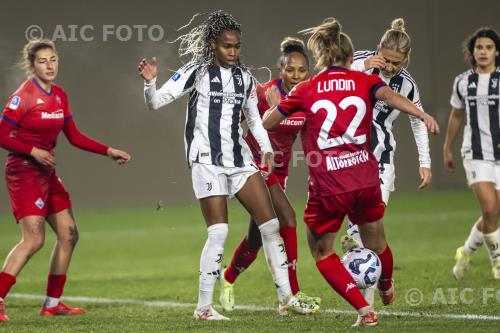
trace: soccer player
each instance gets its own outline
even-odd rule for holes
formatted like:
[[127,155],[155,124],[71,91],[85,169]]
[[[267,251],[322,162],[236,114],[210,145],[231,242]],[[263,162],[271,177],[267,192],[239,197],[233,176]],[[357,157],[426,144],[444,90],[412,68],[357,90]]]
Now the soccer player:
[[156,90],[157,62],[155,57],[150,65],[144,58],[138,66],[139,72],[145,81],[144,88],[146,105],[151,109],[157,109],[188,93],[189,97],[185,133],[186,158],[191,169],[194,192],[199,202],[207,226],[208,238],[201,253],[198,303],[192,318],[202,320],[228,320],[212,308],[214,285],[220,274],[224,245],[228,232],[227,197],[237,197],[258,225],[267,262],[277,288],[279,302],[278,313],[285,316],[289,311],[303,313],[311,312],[310,306],[297,300],[292,294],[288,278],[287,261],[282,238],[279,233],[279,223],[273,209],[267,188],[258,168],[254,164],[251,153],[242,136],[239,114],[244,113],[249,127],[259,145],[262,156],[262,163],[272,172],[273,151],[258,111],[254,79],[240,62],[241,33],[240,24],[230,15],[222,11],[217,11],[210,14],[204,22],[179,38],[181,42],[179,52],[181,56],[190,54],[191,60],[174,74],[160,89]]
[[[319,309],[320,298],[308,296],[300,290],[297,278],[297,242],[295,213],[285,193],[288,174],[288,168],[291,157],[294,142],[303,126],[305,119],[303,113],[297,112],[268,132],[269,138],[275,153],[274,160],[274,168],[265,181],[268,187],[274,208],[280,223],[280,234],[283,240],[288,260],[288,272],[292,293],[299,299]],[[281,55],[278,61],[280,79],[275,79],[257,86],[258,107],[261,117],[271,106],[277,105],[296,84],[305,80],[309,73],[309,61],[305,51],[304,43],[299,39],[287,36],[281,43]],[[239,274],[249,267],[256,258],[259,250],[262,245],[259,230],[253,220],[251,219],[248,234],[239,244],[235,251],[231,263],[221,274],[221,291],[219,300],[222,306],[227,312],[234,309],[234,296],[233,285]],[[260,164],[260,147],[252,134],[248,132],[246,136],[246,140],[252,152],[255,161]]]
[[[411,40],[405,29],[405,22],[401,17],[392,21],[391,26],[383,35],[376,51],[358,51],[354,53],[354,60],[351,69],[377,75],[393,90],[408,98],[418,108],[423,111],[418,88],[415,81],[406,69],[409,62],[411,47]],[[394,122],[401,112],[389,106],[384,101],[379,101],[374,105],[371,149],[378,162],[382,196],[385,206],[388,205],[390,193],[394,191],[395,173],[394,155],[396,148],[396,143],[392,130]],[[424,123],[417,118],[410,115],[409,117],[419,156],[419,171],[421,182],[418,188],[424,190],[431,182],[431,161],[428,134]],[[357,225],[349,221],[347,236],[342,239],[343,249],[347,250],[353,247],[363,247]],[[391,299],[383,299],[383,304],[390,304]],[[380,284],[388,283],[388,281],[381,280]]]
[[62,130],[72,145],[84,150],[107,156],[122,165],[130,160],[129,154],[102,144],[81,133],[74,122],[66,93],[62,88],[54,83],[58,73],[59,58],[54,44],[48,40],[33,40],[26,44],[23,51],[23,63],[30,78],[23,83],[12,95],[3,111],[0,127],[0,146],[10,152],[6,164],[6,180],[14,216],[21,229],[22,239],[12,250],[7,257],[0,273],[0,321],[8,321],[4,305],[4,299],[16,281],[16,277],[32,256],[43,246],[45,234],[45,220],[57,235],[56,243],[51,256],[46,298],[41,311],[41,316],[84,314],[84,309],[70,307],[60,300],[66,281],[66,275],[75,246],[78,240],[78,230],[72,213],[70,196],[55,171],[56,161],[54,151],[58,135]]
[[500,232],[498,228],[498,220],[500,213],[500,110],[499,100],[500,90],[499,86],[500,70],[500,39],[497,32],[489,28],[480,28],[465,40],[463,49],[466,58],[473,68],[455,77],[451,99],[451,109],[445,141],[443,148],[444,164],[446,169],[452,173],[455,169],[451,147],[456,137],[465,115],[466,119],[461,152],[467,180],[478,200],[481,208],[481,215],[474,224],[464,244],[456,250],[455,258],[456,262],[452,271],[456,280],[462,279],[469,266],[470,257],[484,242],[488,250],[492,265],[493,277],[500,280]]
[[[406,98],[396,93],[377,76],[349,70],[353,57],[353,46],[349,37],[342,31],[338,20],[328,18],[321,25],[302,31],[310,36],[307,45],[314,55],[319,73],[307,80],[298,84],[277,107],[272,110],[264,120],[264,128],[271,128],[296,111],[305,111],[306,120],[301,137],[309,168],[309,190],[304,219],[308,227],[308,237],[310,248],[318,269],[330,285],[359,312],[356,326],[372,326],[378,323],[376,315],[358,289],[353,279],[341,263],[333,248],[336,235],[346,214],[358,226],[364,245],[377,253],[381,261],[383,279],[388,279],[392,276],[393,260],[385,239],[382,221],[384,210],[379,181],[377,162],[370,148],[373,106],[376,100],[384,101],[387,105],[420,118],[432,132],[439,132],[438,125],[432,117],[420,110]],[[381,292],[391,293],[391,285]]]

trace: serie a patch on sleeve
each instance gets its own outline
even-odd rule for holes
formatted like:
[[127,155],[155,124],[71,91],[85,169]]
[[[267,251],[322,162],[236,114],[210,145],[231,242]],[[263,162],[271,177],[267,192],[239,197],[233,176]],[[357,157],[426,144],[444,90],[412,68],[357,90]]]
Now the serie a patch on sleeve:
[[174,82],[178,80],[181,76],[182,75],[178,72],[177,72],[173,74],[171,78],[171,80],[175,81]]
[[18,96],[13,96],[11,101],[9,105],[9,108],[13,110],[17,109],[20,104],[21,100],[22,99]]

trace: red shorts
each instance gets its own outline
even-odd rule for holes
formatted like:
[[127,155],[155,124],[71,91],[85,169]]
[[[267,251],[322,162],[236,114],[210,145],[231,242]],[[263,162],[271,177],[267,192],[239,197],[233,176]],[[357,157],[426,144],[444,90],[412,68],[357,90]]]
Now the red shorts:
[[372,223],[379,220],[383,217],[385,208],[384,204],[382,200],[380,184],[372,187],[330,196],[320,196],[313,192],[309,191],[307,203],[304,214],[304,220],[310,230],[318,234],[331,233],[335,233],[339,230],[346,214],[354,224]]
[[[271,174],[265,179],[266,185],[269,187],[275,184],[280,184],[281,187],[285,192],[286,188],[286,184],[288,176],[288,170],[286,169],[277,169],[275,168]],[[259,165],[261,164],[260,160],[256,159],[255,158],[255,162],[258,167],[260,171],[267,171],[267,168],[263,168]]]
[[26,159],[17,159],[6,166],[6,180],[11,202],[12,210],[17,222],[24,217],[32,215],[41,216],[48,216],[72,207],[69,194],[66,190],[61,180],[56,174],[55,169],[48,169]]

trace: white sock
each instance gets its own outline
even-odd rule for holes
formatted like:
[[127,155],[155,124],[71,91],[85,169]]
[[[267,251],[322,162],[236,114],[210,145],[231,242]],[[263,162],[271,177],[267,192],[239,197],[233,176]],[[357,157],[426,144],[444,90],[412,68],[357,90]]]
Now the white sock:
[[60,298],[55,298],[47,296],[46,296],[44,305],[49,308],[56,307],[60,302]]
[[348,236],[355,240],[361,246],[359,247],[363,247],[363,243],[360,236],[359,230],[357,225],[348,220],[348,225],[347,232]]
[[497,230],[491,233],[487,234],[483,234],[485,244],[488,249],[491,261],[494,263],[495,262],[500,261],[500,231],[498,228]]
[[278,297],[280,304],[286,304],[292,296],[288,275],[288,266],[287,257],[283,241],[279,233],[279,224],[278,219],[275,218],[264,223],[258,226],[262,237],[262,243],[268,267],[272,275],[277,288]]
[[199,294],[197,308],[200,308],[208,306],[212,304],[214,287],[216,282],[220,275],[220,271],[224,249],[224,244],[228,234],[228,223],[217,223],[207,228],[208,234],[208,238],[202,251],[200,260],[199,285]]
[[477,250],[483,243],[483,234],[477,227],[477,223],[475,223],[472,227],[469,235],[464,245],[464,252],[467,254],[471,254]]

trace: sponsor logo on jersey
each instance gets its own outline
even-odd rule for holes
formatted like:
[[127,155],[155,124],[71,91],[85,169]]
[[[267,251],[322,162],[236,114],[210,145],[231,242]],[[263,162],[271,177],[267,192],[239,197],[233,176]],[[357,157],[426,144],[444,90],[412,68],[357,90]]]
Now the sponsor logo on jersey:
[[18,105],[19,106],[21,99],[19,96],[13,96],[13,97],[9,105],[9,108],[13,110],[17,109]]
[[330,80],[318,82],[317,92],[320,93],[328,92],[333,91],[351,91],[356,90],[355,81],[351,79],[330,79]]
[[37,208],[42,209],[45,205],[44,201],[40,198],[38,198],[35,202],[36,207],[39,207]]
[[175,83],[181,76],[182,75],[178,72],[177,72],[173,74],[171,78]]
[[47,112],[42,112],[41,115],[41,119],[59,119],[64,118],[64,114],[62,109],[60,109],[51,113]]
[[36,102],[37,106],[39,104],[44,104],[44,103],[43,99],[39,98],[38,97]]
[[213,83],[221,83],[220,79],[216,76],[210,81]]
[[288,126],[301,127],[303,126],[305,122],[304,120],[289,119],[285,119],[279,123],[283,126]]
[[326,156],[327,171],[339,170],[365,163],[369,160],[369,153],[363,149],[362,151],[352,152],[348,152],[344,154],[337,156]]

